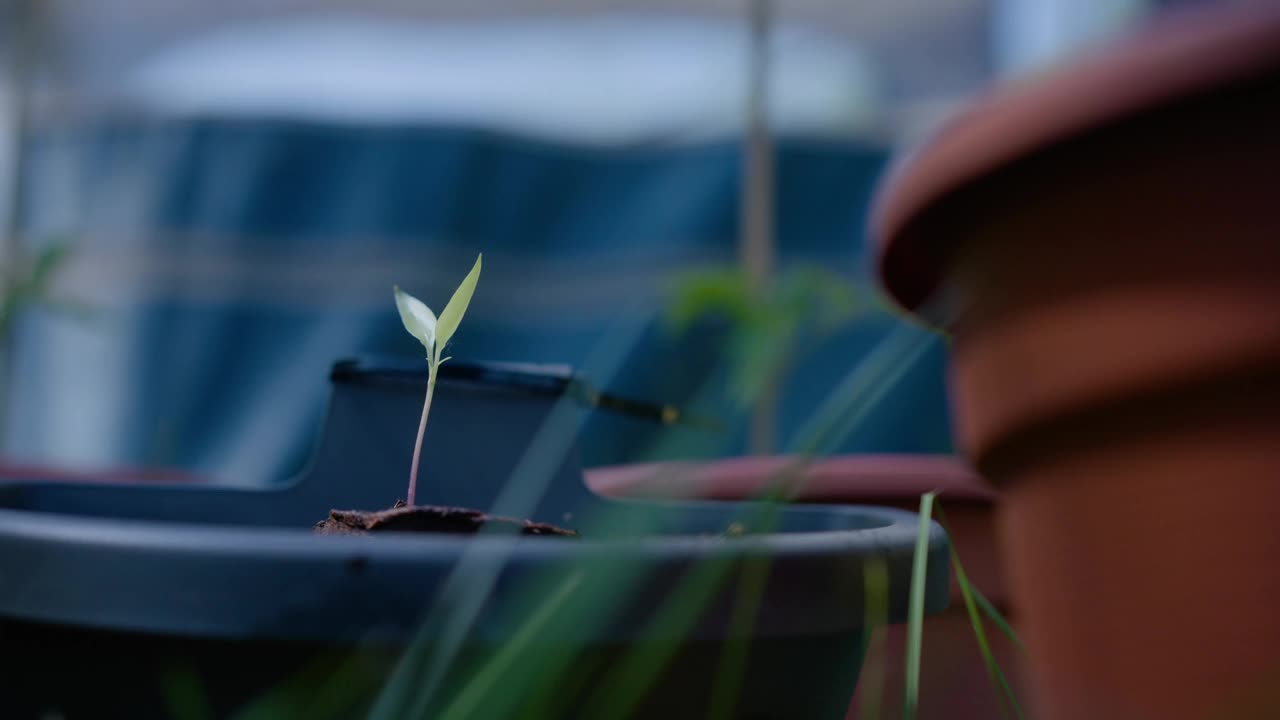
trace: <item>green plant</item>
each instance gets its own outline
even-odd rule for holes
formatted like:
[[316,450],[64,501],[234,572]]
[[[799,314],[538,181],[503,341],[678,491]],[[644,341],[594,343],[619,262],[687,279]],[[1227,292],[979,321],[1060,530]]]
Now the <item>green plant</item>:
[[918,706],[920,665],[922,653],[924,594],[927,569],[928,543],[932,509],[936,493],[930,492],[922,495],[919,516],[919,529],[914,553],[912,577],[909,595],[905,679],[905,692],[904,719],[909,720],[915,718]]
[[[1015,717],[1020,720],[1024,717],[1021,707],[1006,676],[996,660],[989,644],[980,613],[985,613],[1013,642],[1020,650],[1024,650],[1021,641],[998,611],[970,582],[953,543],[949,552],[958,587],[961,591],[969,619],[990,680],[1003,694]],[[945,525],[945,517],[939,505],[937,512],[939,521]]]
[[38,307],[80,320],[91,319],[94,314],[90,307],[76,300],[53,297],[51,290],[57,275],[65,265],[72,249],[68,242],[49,242],[36,253],[16,252],[0,270],[0,437],[4,437],[8,425],[5,411],[8,394],[14,380],[10,375],[9,354],[12,349],[14,324],[24,311]]
[[58,243],[47,246],[30,258],[18,257],[9,267],[0,269],[0,287],[4,288],[0,294],[0,337],[7,336],[13,322],[22,310],[37,305],[44,305],[60,310],[82,313],[82,308],[72,303],[54,301],[50,295],[50,289],[57,273],[65,264],[70,252],[70,245]]
[[819,267],[797,265],[784,271],[769,284],[759,287],[746,271],[735,268],[714,268],[691,272],[678,278],[675,283],[666,317],[669,327],[676,332],[685,332],[696,322],[708,317],[723,318],[728,325],[729,388],[733,401],[741,407],[752,406],[769,386],[777,381],[797,354],[797,342],[807,329],[821,336],[839,329],[856,317],[861,304],[858,289],[844,277]]
[[[919,702],[919,683],[923,636],[923,601],[924,576],[927,568],[927,552],[928,526],[933,516],[946,528],[945,518],[941,506],[936,504],[937,491],[921,495],[919,532],[913,558],[913,573],[908,614],[904,718],[910,720],[916,716]],[[981,615],[985,614],[1013,643],[1020,650],[1025,651],[1021,641],[1007,621],[970,581],[953,543],[949,549],[951,564],[982,659],[989,678],[1017,720],[1025,717],[1010,683],[995,658],[988,641]]]
[[[690,633],[690,619],[704,610],[717,589],[737,580],[732,621],[734,642],[728,643],[718,669],[711,716],[733,717],[743,682],[744,660],[750,651],[751,632],[769,574],[769,558],[704,558],[692,566],[656,609],[643,634],[647,641],[609,665],[586,667],[579,664],[592,635],[647,579],[646,571],[605,554],[586,556],[561,572],[530,578],[501,592],[515,631],[506,643],[473,664],[461,650],[481,608],[495,597],[495,581],[506,556],[480,553],[477,545],[469,545],[426,615],[416,636],[385,684],[369,716],[379,718],[446,716],[452,719],[517,717],[550,720],[576,710],[565,703],[583,699],[602,717],[635,717],[641,697],[660,677],[678,645]],[[757,503],[743,505],[738,522],[754,534],[773,530],[789,490],[800,487],[807,461],[838,448],[889,394],[932,341],[932,335],[903,324],[878,343],[846,376],[791,444],[797,459],[779,471]],[[543,493],[582,421],[576,402],[563,397],[534,439],[493,508],[495,514],[527,516]],[[338,669],[324,668],[297,678],[302,695],[284,695],[256,717],[276,717],[287,709],[291,716],[340,717],[359,710],[355,702],[336,699],[319,707],[310,700],[319,686],[355,697],[368,679],[357,661]],[[662,515],[622,504],[576,519],[585,537],[632,538],[662,532]],[[640,315],[610,331],[583,365],[584,374],[607,384],[635,348],[650,317]],[[867,633],[887,623],[889,578],[884,565],[864,567]],[[866,684],[884,683],[883,660],[868,635]],[[910,614],[917,643],[912,662],[919,668],[923,605]],[[881,695],[864,696],[864,718],[879,717]],[[442,314],[428,350],[430,360],[440,354]],[[973,600],[982,607],[985,598],[973,590]],[[675,467],[661,471],[681,475],[687,470]],[[929,510],[923,511],[922,528],[927,530]],[[917,673],[913,692],[920,692]]]
[[406,502],[412,507],[415,503],[417,478],[423,439],[427,424],[439,367],[449,357],[441,357],[441,353],[459,326],[473,295],[482,268],[482,253],[477,258],[471,270],[453,294],[438,318],[427,305],[398,287],[393,288],[396,305],[406,330],[421,342],[425,349],[428,366],[428,382],[424,404],[413,452]]
[[[752,403],[794,358],[796,340],[807,325],[829,333],[853,317],[857,295],[845,280],[824,270],[803,269],[781,277],[760,302],[744,273],[734,270],[720,270],[687,275],[678,286],[668,313],[668,323],[681,331],[704,316],[727,318],[730,330],[730,376],[735,395],[741,402]],[[904,321],[867,354],[796,433],[789,449],[802,459],[832,452],[890,392],[902,370],[918,359],[929,346],[929,336]],[[927,559],[928,527],[934,507],[935,493],[922,496],[920,535],[915,555],[907,628],[908,638],[904,716],[914,717],[918,706],[923,633],[923,592]],[[1021,642],[995,607],[972,586],[953,548],[950,556],[982,657],[992,682],[1016,718],[1024,716],[1012,689],[991,651],[980,614],[987,616],[1021,650]],[[863,680],[874,687],[863,698],[862,717],[879,717],[879,669],[872,669]],[[799,489],[782,482],[765,499],[772,503]],[[876,663],[868,646],[868,663]],[[869,617],[867,632],[876,625]]]
[[[482,718],[514,717],[535,718],[561,718],[568,709],[557,703],[581,677],[568,672],[570,658],[583,646],[588,628],[607,619],[609,610],[645,579],[633,569],[603,558],[583,567],[584,581],[579,591],[562,606],[556,621],[544,629],[544,640],[554,642],[556,651],[528,652],[521,665],[526,672],[506,677],[509,693],[491,693],[471,717]],[[837,446],[869,417],[872,407],[883,401],[927,346],[930,336],[905,325],[883,340],[838,385],[842,392],[815,414],[805,440],[796,449],[796,461],[781,468],[755,503],[744,506],[738,522],[753,533],[770,532],[775,526],[787,492],[800,486],[807,461]],[[689,632],[689,618],[704,610],[715,589],[731,580],[733,567],[722,559],[709,558],[698,563],[670,592],[644,634],[649,643],[624,657],[601,678],[594,694],[594,711],[603,712],[607,698],[610,717],[622,718],[634,716],[640,696],[666,666],[677,644]],[[769,565],[767,557],[745,561],[732,619],[734,641],[728,643],[720,663],[710,718],[734,713],[737,692],[741,689],[743,661],[749,651],[750,635],[747,630],[754,622]],[[657,517],[622,507],[584,521],[584,535],[633,537],[660,531]],[[884,566],[867,568],[869,626],[887,623],[887,582]],[[513,707],[512,700],[532,691],[533,699]],[[479,595],[460,605],[468,607],[485,599]],[[688,469],[674,468],[666,471],[681,477]],[[544,597],[546,591],[533,590],[530,598]],[[881,672],[867,679],[882,682]]]

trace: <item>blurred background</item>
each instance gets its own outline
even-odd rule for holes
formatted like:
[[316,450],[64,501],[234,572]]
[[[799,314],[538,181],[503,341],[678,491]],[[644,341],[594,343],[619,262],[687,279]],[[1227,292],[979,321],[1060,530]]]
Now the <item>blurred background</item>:
[[[863,242],[868,202],[892,156],[920,141],[955,107],[993,82],[1037,71],[1174,3],[1145,0],[549,0],[540,3],[298,0],[0,0],[0,283],[0,463],[95,471],[123,467],[169,468],[243,486],[286,482],[305,460],[324,410],[330,364],[351,355],[420,356],[394,311],[390,286],[397,283],[439,309],[480,251],[486,256],[479,289],[451,350],[456,362],[497,360],[581,366],[610,326],[643,322],[644,334],[618,375],[591,380],[627,397],[678,406],[723,420],[724,432],[671,428],[601,412],[589,417],[580,446],[586,465],[785,450],[803,422],[859,359],[889,333],[917,333],[874,299]],[[931,343],[839,452],[949,453],[942,340]],[[765,366],[762,400],[743,404],[734,386],[744,362]]]

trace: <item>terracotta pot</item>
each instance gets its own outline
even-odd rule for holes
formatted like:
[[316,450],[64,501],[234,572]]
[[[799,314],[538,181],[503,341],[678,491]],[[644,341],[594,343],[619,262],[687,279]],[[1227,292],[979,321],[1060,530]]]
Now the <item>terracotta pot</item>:
[[1041,718],[1176,718],[1280,716],[1280,440],[1280,5],[1255,3],[1173,15],[1119,45],[986,98],[897,168],[878,197],[873,224],[883,285],[899,304],[952,331],[953,404],[961,445],[982,474],[1001,487],[1002,550],[1038,690]]
[[[940,490],[938,506],[946,510],[947,531],[971,581],[1016,624],[1016,614],[1009,605],[995,541],[994,516],[999,495],[960,460],[948,456],[862,455],[825,458],[808,463],[799,482],[790,487],[789,501],[822,504],[882,505],[917,511],[922,493]],[[958,586],[952,577],[950,608],[924,621],[919,720],[987,720],[1001,716],[1003,699],[989,681]],[[774,456],[736,458],[700,463],[656,463],[597,468],[586,471],[587,484],[598,493],[611,497],[743,500],[761,496],[795,459]],[[885,631],[881,643],[869,649],[864,672],[847,718],[857,720],[860,710],[878,705],[877,717],[901,717],[905,685],[906,628],[894,625]],[[1019,696],[1024,695],[1024,657],[1006,637],[988,625],[988,639],[999,663]],[[881,700],[867,705],[872,692]]]

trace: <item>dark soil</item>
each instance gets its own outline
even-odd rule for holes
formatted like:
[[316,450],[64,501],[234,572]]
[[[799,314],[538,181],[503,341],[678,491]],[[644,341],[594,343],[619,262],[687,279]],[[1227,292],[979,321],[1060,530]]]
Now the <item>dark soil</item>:
[[578,532],[548,524],[490,515],[477,510],[438,506],[407,506],[401,501],[391,508],[377,511],[331,510],[329,516],[315,525],[315,532],[322,534],[365,534],[373,532],[399,532],[473,534],[485,526],[495,524],[513,526],[523,535],[544,535],[578,537]]

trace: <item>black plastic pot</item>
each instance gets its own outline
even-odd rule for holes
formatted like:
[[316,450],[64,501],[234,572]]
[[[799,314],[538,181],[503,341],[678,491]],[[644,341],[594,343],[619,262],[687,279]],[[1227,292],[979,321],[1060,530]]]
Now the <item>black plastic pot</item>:
[[[276,715],[349,717],[363,712],[416,632],[428,653],[442,649],[451,632],[468,627],[455,660],[433,697],[445,702],[529,622],[530,611],[573,572],[579,584],[530,642],[536,653],[505,672],[498,688],[519,718],[541,699],[560,717],[598,717],[620,710],[626,699],[600,695],[634,650],[671,651],[663,672],[638,690],[638,717],[705,717],[727,647],[736,647],[730,625],[750,567],[767,571],[744,662],[735,718],[841,718],[856,682],[863,652],[864,570],[871,560],[887,569],[889,620],[905,618],[917,517],[908,512],[874,507],[785,506],[768,532],[726,538],[725,530],[753,507],[743,503],[642,503],[604,500],[587,491],[572,447],[555,447],[556,432],[537,437],[547,421],[563,416],[577,382],[568,374],[511,366],[444,365],[425,445],[420,502],[509,511],[519,492],[535,487],[539,462],[554,476],[525,517],[581,529],[582,538],[439,535],[316,536],[311,527],[333,508],[380,510],[402,496],[425,380],[420,368],[352,361],[337,364],[328,418],[310,467],[289,487],[257,491],[206,486],[123,486],[0,480],[0,717],[164,717],[191,703],[225,717],[271,688],[293,688]],[[948,572],[946,536],[935,524],[931,533],[925,604],[931,613],[947,606]],[[653,624],[674,591],[705,588],[705,601],[683,628]],[[474,622],[436,625],[440,608],[472,609]],[[493,571],[481,603],[467,603],[463,585]],[[541,676],[565,648],[572,648],[564,673]],[[436,717],[442,707],[429,704],[422,717]],[[431,664],[411,665],[428,678]]]

